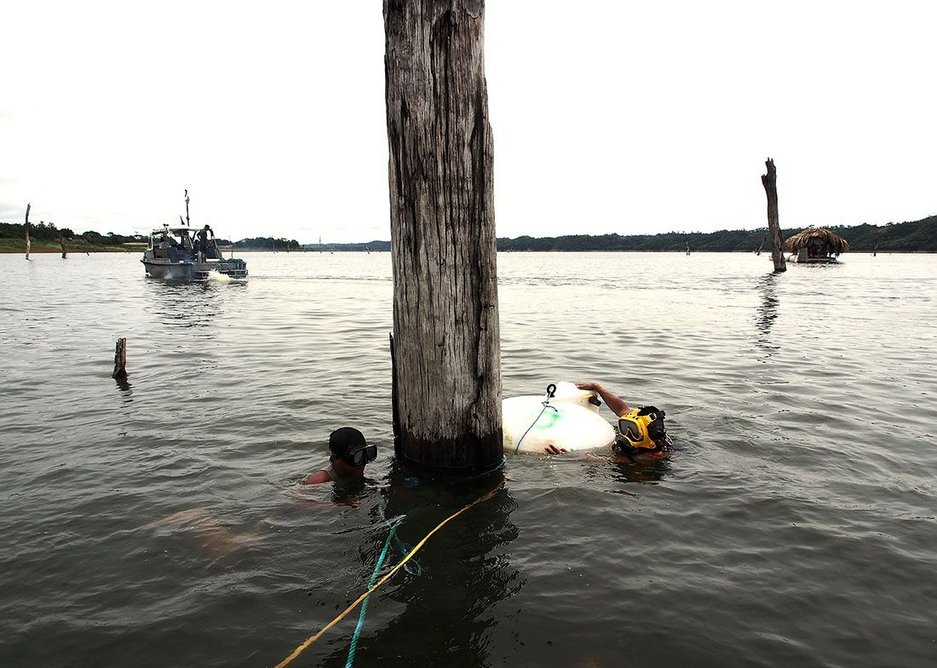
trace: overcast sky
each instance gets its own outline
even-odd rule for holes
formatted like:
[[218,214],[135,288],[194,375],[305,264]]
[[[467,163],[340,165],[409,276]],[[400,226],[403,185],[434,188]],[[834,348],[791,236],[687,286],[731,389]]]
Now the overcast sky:
[[[933,46],[937,3],[930,1],[752,1],[488,0],[486,11],[486,68],[493,139],[497,236],[715,231],[766,226],[765,196],[760,179],[768,155],[777,163],[781,226],[902,222],[937,214],[937,106]],[[183,190],[189,188],[193,225],[210,224],[221,237],[277,236],[308,243],[389,240],[383,59],[384,37],[381,0],[119,2],[22,0],[0,8],[0,221],[22,222],[27,202],[33,203],[30,218],[81,231],[143,233],[184,213]]]

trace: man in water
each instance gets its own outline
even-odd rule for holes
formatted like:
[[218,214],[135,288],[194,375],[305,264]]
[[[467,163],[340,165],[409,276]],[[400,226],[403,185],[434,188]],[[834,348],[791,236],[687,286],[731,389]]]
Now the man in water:
[[648,457],[659,459],[665,457],[671,443],[664,424],[665,412],[652,406],[640,407],[633,410],[626,401],[608,390],[597,382],[580,382],[576,384],[579,389],[596,392],[618,418],[618,435],[613,446],[616,462],[631,463],[637,457]]
[[[333,481],[363,479],[365,465],[376,457],[376,446],[367,444],[363,434],[355,428],[344,427],[332,432],[329,439],[330,461],[327,467],[313,472],[301,482],[305,485],[313,485]],[[204,541],[207,548],[212,552],[219,555],[227,554],[259,538],[262,530],[258,528],[242,531],[233,530],[210,516],[203,509],[193,508],[175,513],[151,525],[155,528],[177,530],[195,530]]]
[[366,464],[374,460],[376,456],[376,446],[368,444],[364,436],[359,430],[349,427],[343,427],[332,432],[329,438],[329,448],[330,452],[329,465],[312,473],[303,480],[302,484],[307,485],[318,484],[335,481],[342,479],[362,478]]
[[[626,401],[608,390],[597,382],[579,382],[575,384],[579,389],[598,393],[607,406],[618,416],[618,435],[612,447],[615,454],[612,460],[617,463],[633,463],[637,457],[647,457],[658,459],[665,457],[671,443],[664,424],[665,412],[652,406],[640,407],[633,410]],[[549,445],[546,454],[562,454],[566,451]]]

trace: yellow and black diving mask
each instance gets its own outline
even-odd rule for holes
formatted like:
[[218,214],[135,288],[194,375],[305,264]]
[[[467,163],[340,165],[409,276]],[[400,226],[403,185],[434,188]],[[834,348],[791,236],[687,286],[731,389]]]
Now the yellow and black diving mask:
[[654,450],[665,447],[670,444],[664,424],[665,412],[652,406],[635,408],[626,415],[620,417],[618,422],[619,436],[618,442],[622,449],[639,450]]

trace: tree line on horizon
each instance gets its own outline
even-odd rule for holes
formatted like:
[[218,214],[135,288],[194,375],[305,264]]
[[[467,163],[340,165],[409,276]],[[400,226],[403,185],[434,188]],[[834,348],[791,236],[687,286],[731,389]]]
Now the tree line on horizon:
[[[770,249],[766,229],[750,230],[725,230],[708,233],[692,232],[672,232],[649,235],[567,235],[555,237],[537,237],[497,238],[497,251],[510,252],[536,251],[541,252],[623,251],[640,252],[682,252],[688,248],[694,252],[754,252],[761,248],[766,251]],[[937,252],[937,214],[921,220],[883,225],[829,226],[830,230],[845,238],[853,252]],[[253,237],[232,243],[228,240],[218,239],[219,244],[242,250],[291,250],[390,251],[390,241],[377,241],[361,243],[299,244],[296,240],[268,237]],[[123,235],[90,231],[77,235],[68,228],[57,228],[52,222],[30,223],[30,238],[35,241],[57,242],[61,235],[67,241],[94,247],[119,246],[129,243],[146,243],[148,235]],[[0,222],[0,239],[6,245],[25,238],[25,224]],[[783,229],[783,238],[788,238],[800,229]]]
[[[68,227],[59,228],[52,222],[41,221],[37,223],[30,223],[29,232],[31,241],[57,243],[60,237],[69,242],[95,247],[110,246],[119,246],[127,243],[146,242],[148,237],[141,235],[122,235],[111,233],[104,235],[94,231],[88,231],[77,235]],[[12,223],[0,222],[0,240],[5,241],[4,245],[9,246],[11,240],[17,240],[25,242],[25,223]]]
[[[770,245],[766,228],[753,230],[725,230],[708,233],[694,232],[672,232],[649,235],[567,235],[555,237],[540,237],[522,236],[515,238],[497,238],[497,249],[501,252],[578,252],[601,251],[656,252],[685,252],[687,248],[694,252],[755,252],[760,249],[770,253]],[[827,228],[845,238],[853,252],[937,252],[937,215],[917,221],[887,224],[883,226],[864,224],[853,226],[831,226]],[[390,242],[376,240],[364,243],[305,244],[306,250],[370,251],[390,251]],[[784,240],[800,231],[799,227],[781,230]]]
[[233,243],[234,250],[258,250],[281,251],[292,251],[301,250],[302,247],[297,240],[289,240],[284,238],[262,237],[254,237],[241,240]]
[[[77,235],[69,228],[59,228],[52,222],[41,221],[37,223],[30,223],[30,237],[32,241],[58,242],[60,237],[69,242],[84,246],[98,247],[121,246],[130,243],[147,243],[149,236],[141,234],[123,235],[110,232],[105,235],[94,231],[88,231]],[[224,246],[233,246],[237,249],[248,250],[299,250],[301,247],[298,241],[282,238],[256,237],[241,240],[233,243],[228,239],[217,238],[217,244]],[[6,242],[20,240],[25,242],[25,223],[12,223],[0,222],[0,238]],[[198,232],[198,227],[192,229]]]
[[[725,230],[708,233],[669,232],[650,235],[572,235],[538,238],[524,236],[513,239],[498,238],[498,251],[583,251],[684,252],[688,249],[693,252],[754,252],[760,249],[769,252],[770,246],[766,229],[751,230]],[[853,226],[831,226],[827,228],[845,238],[853,252],[937,252],[937,215],[917,221],[889,224],[882,226],[864,224]],[[800,231],[799,228],[782,229],[783,240]]]

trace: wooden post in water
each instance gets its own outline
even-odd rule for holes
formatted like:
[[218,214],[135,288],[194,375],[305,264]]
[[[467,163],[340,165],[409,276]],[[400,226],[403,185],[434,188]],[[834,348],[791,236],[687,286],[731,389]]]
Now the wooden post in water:
[[26,251],[25,256],[28,261],[31,249],[31,243],[29,233],[29,220],[28,220],[31,203],[28,203],[26,212],[25,217],[25,235]]
[[783,255],[781,233],[779,222],[778,201],[776,182],[776,169],[772,158],[767,158],[766,163],[767,173],[761,176],[762,182],[766,192],[767,200],[767,211],[769,235],[772,242],[772,258],[774,265],[774,271],[777,273],[786,271],[786,263]]
[[67,258],[67,251],[65,243],[64,237],[61,233],[59,236],[59,242],[61,247],[62,253],[62,258],[65,259]]
[[492,149],[483,54],[484,0],[384,0],[386,48],[385,63],[392,254],[394,282],[394,320],[393,351],[396,454],[404,460],[439,470],[470,473],[492,468],[502,460],[500,347],[493,196]]
[[117,340],[115,349],[114,366],[112,377],[116,379],[124,379],[127,377],[126,366],[126,337],[122,337]]

